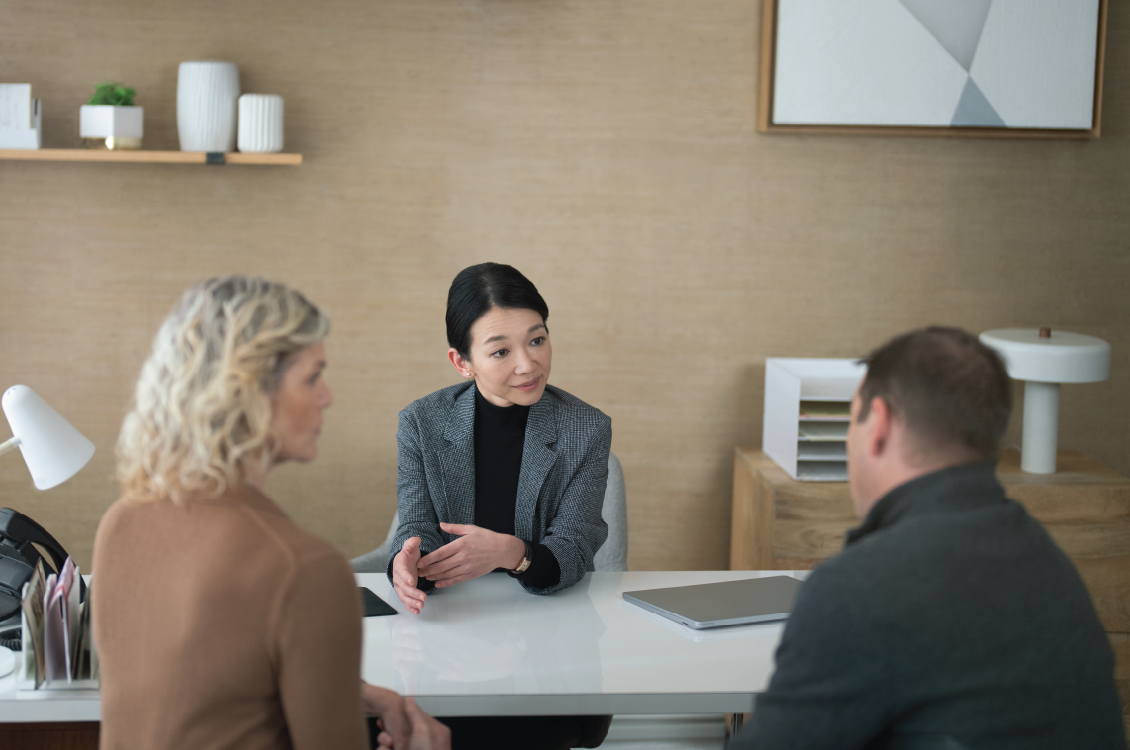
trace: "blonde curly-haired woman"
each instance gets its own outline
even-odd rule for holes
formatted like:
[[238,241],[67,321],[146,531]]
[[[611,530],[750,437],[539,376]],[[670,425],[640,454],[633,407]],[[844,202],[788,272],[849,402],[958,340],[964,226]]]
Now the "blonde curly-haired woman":
[[262,490],[271,468],[285,461],[311,462],[317,455],[323,413],[332,399],[322,375],[326,362],[323,341],[329,330],[329,318],[297,291],[263,279],[234,276],[209,280],[189,290],[159,330],[137,385],[132,409],[125,419],[117,447],[117,472],[124,494],[102,518],[94,544],[93,631],[101,657],[102,748],[369,748],[364,709],[384,719],[380,744],[407,746],[412,723],[444,744],[446,730],[392,693],[360,682],[361,616],[358,593],[348,562],[331,545],[298,527]]

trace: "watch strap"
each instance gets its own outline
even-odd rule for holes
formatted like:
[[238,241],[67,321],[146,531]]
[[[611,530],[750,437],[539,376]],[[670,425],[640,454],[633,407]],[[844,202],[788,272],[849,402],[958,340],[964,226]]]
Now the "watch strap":
[[532,550],[529,543],[523,539],[522,541],[524,545],[525,549],[524,557],[519,566],[511,572],[515,574],[520,574],[525,572],[529,567],[532,562],[532,556],[533,558]]

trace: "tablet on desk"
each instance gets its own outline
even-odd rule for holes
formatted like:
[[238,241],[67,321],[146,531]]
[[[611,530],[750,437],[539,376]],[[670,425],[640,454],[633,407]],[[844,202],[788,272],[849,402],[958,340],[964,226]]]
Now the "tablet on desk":
[[363,617],[381,616],[398,614],[397,611],[367,587],[358,587],[361,598],[363,610]]
[[802,581],[790,576],[781,575],[716,583],[628,592],[622,593],[625,601],[694,629],[702,629],[734,625],[779,621],[787,618],[792,609]]

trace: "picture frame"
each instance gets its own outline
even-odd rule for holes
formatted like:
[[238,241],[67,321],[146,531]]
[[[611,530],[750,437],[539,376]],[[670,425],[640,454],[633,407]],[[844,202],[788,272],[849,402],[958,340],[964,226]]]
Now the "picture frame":
[[1055,139],[1099,138],[1108,0],[1084,0],[1087,5],[1059,0],[836,0],[763,0],[761,64],[757,119],[760,133]]

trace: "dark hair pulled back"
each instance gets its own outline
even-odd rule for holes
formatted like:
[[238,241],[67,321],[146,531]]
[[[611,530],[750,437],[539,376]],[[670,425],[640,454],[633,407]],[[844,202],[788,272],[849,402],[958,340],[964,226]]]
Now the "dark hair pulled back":
[[493,308],[528,309],[540,314],[544,323],[548,318],[548,307],[533,283],[514,268],[508,265],[489,262],[467,267],[454,278],[449,290],[446,314],[447,337],[449,345],[470,360],[471,330],[474,323]]

